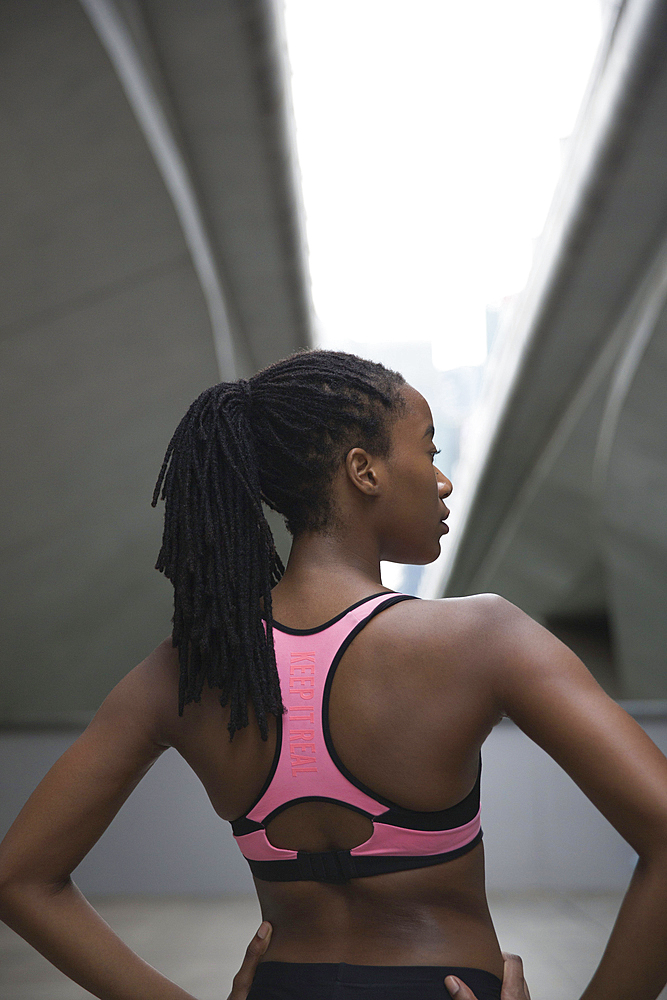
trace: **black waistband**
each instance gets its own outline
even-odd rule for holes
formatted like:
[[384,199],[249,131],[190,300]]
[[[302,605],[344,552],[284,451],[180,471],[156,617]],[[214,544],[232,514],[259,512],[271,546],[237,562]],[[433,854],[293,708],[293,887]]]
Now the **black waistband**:
[[447,996],[444,986],[444,978],[449,975],[456,976],[469,986],[480,1000],[500,998],[502,982],[496,975],[483,969],[454,966],[399,966],[353,965],[345,963],[299,963],[268,961],[259,963],[254,979],[255,986],[268,990],[272,987],[283,987],[312,996],[319,996],[318,989],[340,983],[370,986],[392,986],[391,996],[399,983],[415,986],[413,996],[425,996],[419,985],[425,991],[431,984],[438,987],[437,996]]
[[295,859],[260,861],[248,859],[252,875],[264,881],[314,881],[332,883],[345,883],[351,879],[431,866],[455,859],[472,850],[482,839],[481,829],[472,841],[460,848],[436,855],[418,856],[353,856],[349,851],[311,852],[300,851]]

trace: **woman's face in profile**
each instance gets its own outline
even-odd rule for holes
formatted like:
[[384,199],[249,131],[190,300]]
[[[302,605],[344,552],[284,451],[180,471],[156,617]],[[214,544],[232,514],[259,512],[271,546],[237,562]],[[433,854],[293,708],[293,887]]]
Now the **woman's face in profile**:
[[392,449],[384,464],[386,486],[382,506],[378,511],[381,536],[381,559],[389,561],[421,565],[434,561],[440,553],[440,538],[449,530],[443,519],[450,513],[443,500],[452,492],[452,483],[435,465],[436,448],[433,442],[433,421],[429,405],[421,394],[411,386],[405,385],[403,393],[407,405],[405,413],[396,420],[392,428]]

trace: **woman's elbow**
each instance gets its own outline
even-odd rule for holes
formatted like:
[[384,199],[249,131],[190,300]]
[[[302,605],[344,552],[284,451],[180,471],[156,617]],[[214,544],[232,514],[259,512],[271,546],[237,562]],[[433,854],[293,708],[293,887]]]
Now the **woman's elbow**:
[[72,880],[68,876],[46,880],[35,875],[29,875],[17,867],[0,860],[0,919],[7,923],[11,923],[11,918],[28,910],[63,891]]

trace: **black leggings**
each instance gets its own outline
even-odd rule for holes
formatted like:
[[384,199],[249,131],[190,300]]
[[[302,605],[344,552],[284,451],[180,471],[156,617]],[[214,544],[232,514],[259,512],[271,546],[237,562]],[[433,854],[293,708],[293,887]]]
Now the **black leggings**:
[[471,968],[443,966],[372,966],[341,963],[292,963],[268,961],[259,965],[247,1000],[353,1000],[358,997],[367,1000],[451,1000],[444,983],[445,975],[456,975],[472,989],[478,1000],[500,1000],[502,982],[499,978],[487,971]]

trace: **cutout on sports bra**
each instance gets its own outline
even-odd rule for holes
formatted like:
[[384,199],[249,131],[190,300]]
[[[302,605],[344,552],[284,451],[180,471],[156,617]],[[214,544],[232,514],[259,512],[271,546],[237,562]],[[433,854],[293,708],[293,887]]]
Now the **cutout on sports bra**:
[[267,838],[274,847],[297,851],[311,851],[349,850],[366,842],[373,833],[373,822],[362,813],[343,804],[318,800],[308,800],[289,805],[277,813],[265,826]]

